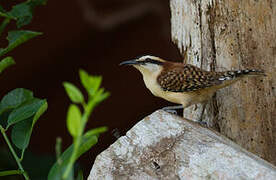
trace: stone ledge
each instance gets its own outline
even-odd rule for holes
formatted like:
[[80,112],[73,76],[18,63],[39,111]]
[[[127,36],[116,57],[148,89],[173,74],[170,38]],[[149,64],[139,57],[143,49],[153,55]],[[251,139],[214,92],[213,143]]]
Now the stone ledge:
[[199,179],[276,179],[276,168],[272,165],[253,154],[245,150],[220,134],[177,116],[168,113],[164,111],[159,110],[148,116],[138,123],[123,136],[121,137],[107,149],[98,155],[88,178],[88,180],[122,180],[126,179],[147,180]]

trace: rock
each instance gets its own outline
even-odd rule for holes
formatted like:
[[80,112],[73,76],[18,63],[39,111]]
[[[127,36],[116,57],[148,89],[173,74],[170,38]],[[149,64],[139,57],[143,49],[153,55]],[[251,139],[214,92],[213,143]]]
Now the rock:
[[160,110],[155,112],[138,123],[130,130],[107,149],[97,156],[89,176],[87,180],[124,180],[128,179],[135,180],[149,180],[200,179],[276,179],[276,168],[272,165],[251,153],[243,149],[225,137],[209,129],[203,127],[193,122]]

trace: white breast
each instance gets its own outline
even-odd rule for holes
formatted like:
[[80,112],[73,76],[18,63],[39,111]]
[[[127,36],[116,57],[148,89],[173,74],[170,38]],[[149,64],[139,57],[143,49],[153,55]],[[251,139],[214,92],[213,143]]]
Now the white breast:
[[146,87],[150,90],[152,94],[158,97],[160,97],[167,100],[167,101],[179,104],[180,104],[184,103],[182,102],[188,99],[186,98],[185,98],[183,93],[178,93],[166,91],[163,91],[159,84],[157,82],[157,77],[159,73],[153,73],[155,74],[147,75],[143,75],[143,77]]

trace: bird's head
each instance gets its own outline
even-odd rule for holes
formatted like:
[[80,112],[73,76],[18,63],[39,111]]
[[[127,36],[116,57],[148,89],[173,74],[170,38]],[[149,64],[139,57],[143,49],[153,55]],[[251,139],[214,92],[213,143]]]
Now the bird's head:
[[130,65],[134,67],[139,70],[142,74],[149,73],[153,73],[158,72],[162,69],[163,65],[165,62],[165,60],[161,59],[161,58],[149,55],[145,55],[147,56],[141,56],[136,58],[132,60],[125,61],[119,64],[122,65]]

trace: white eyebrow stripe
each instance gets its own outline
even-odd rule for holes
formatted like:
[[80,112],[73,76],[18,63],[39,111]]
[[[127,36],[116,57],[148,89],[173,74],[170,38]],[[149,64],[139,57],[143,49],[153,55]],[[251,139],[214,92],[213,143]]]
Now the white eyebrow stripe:
[[146,55],[141,57],[138,59],[144,60],[148,58],[153,59],[157,59],[157,57],[149,55]]

